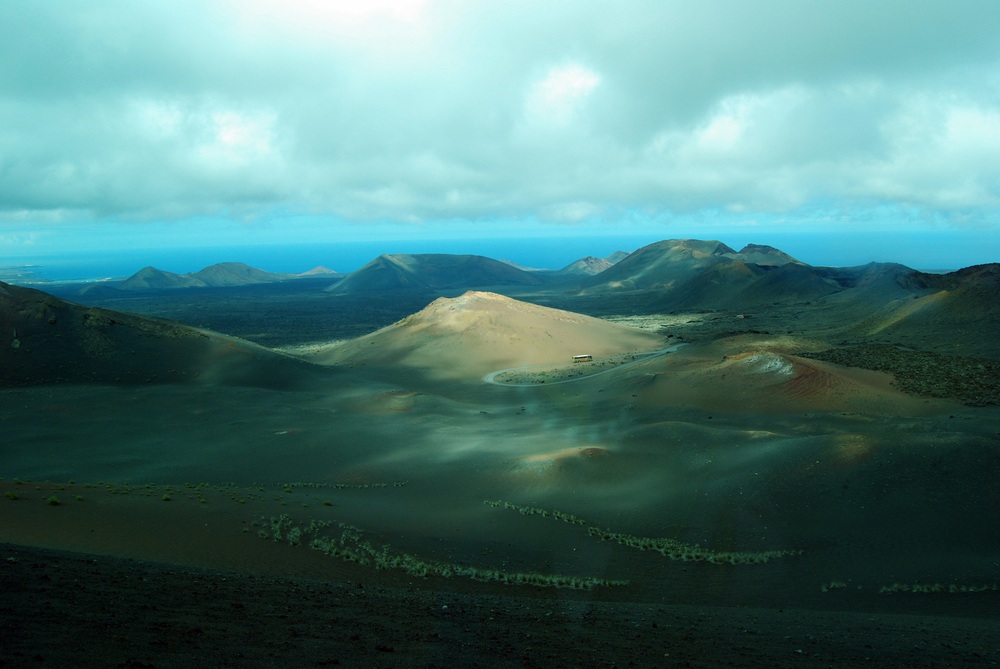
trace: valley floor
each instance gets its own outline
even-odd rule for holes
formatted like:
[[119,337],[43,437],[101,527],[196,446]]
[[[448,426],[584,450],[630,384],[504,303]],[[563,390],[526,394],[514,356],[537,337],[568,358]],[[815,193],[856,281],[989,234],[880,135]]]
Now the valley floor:
[[1000,648],[994,619],[910,614],[834,612],[784,609],[709,607],[591,601],[586,593],[534,592],[534,596],[479,594],[457,591],[402,590],[353,582],[331,583],[163,565],[124,559],[1,545],[0,586],[5,594],[0,604],[0,667],[250,667],[291,666],[446,667],[828,667],[832,665],[882,667],[986,667],[1000,664]]
[[[1000,599],[1000,407],[995,406],[996,366],[969,356],[993,345],[988,333],[969,331],[948,339],[929,331],[890,343],[853,335],[823,313],[677,314],[637,319],[636,341],[660,333],[655,346],[624,345],[621,331],[476,295],[401,321],[385,346],[372,337],[329,351],[347,359],[326,367],[219,338],[213,347],[183,348],[200,337],[130,338],[123,364],[144,372],[133,384],[90,380],[114,358],[97,355],[130,331],[115,319],[83,319],[81,358],[56,358],[78,381],[0,388],[0,593],[0,667],[415,666],[968,667],[1000,665],[996,625]],[[602,582],[591,590],[500,584],[511,574]],[[30,365],[51,342],[19,325],[11,359]],[[368,551],[366,565],[309,549],[312,539],[337,540],[341,550]],[[274,345],[310,343],[306,314]],[[483,374],[502,368],[523,370],[506,385],[483,383]],[[407,571],[389,558],[447,568],[448,574]],[[197,375],[162,381],[192,361],[191,350],[199,351]],[[386,303],[369,315],[373,323],[387,319],[400,305]],[[133,363],[134,346],[152,341],[154,354]],[[63,316],[37,324],[41,331],[77,322]],[[246,311],[267,312],[249,291],[241,303]],[[241,320],[243,312],[221,309],[211,317]],[[585,367],[568,362],[578,352],[595,356]],[[669,355],[641,357],[633,351],[666,349]],[[834,347],[853,356],[844,362],[826,353]]]

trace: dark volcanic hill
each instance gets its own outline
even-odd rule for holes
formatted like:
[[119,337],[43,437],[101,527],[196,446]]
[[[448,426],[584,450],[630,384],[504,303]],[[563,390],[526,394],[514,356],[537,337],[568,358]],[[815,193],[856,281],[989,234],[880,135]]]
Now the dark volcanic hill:
[[592,294],[642,290],[670,291],[691,278],[697,273],[719,263],[731,263],[735,251],[719,241],[687,240],[669,240],[653,243],[634,252],[610,268],[599,274],[585,284],[584,292]]
[[291,387],[311,380],[318,373],[313,367],[242,340],[164,320],[73,304],[37,290],[0,283],[0,385],[8,387],[54,383],[120,383],[124,384],[197,382],[278,387]]
[[922,295],[932,290],[935,279],[902,265],[879,263],[850,268],[812,267],[773,247],[761,245],[748,245],[738,252],[715,240],[668,240],[649,245],[633,253],[616,265],[586,281],[581,292],[585,295],[636,293],[648,295],[648,307],[664,311],[681,309],[702,310],[745,310],[777,305],[802,304],[829,298],[834,304],[861,310],[861,315],[866,315],[894,300]]
[[[689,309],[696,311],[708,309],[731,309],[742,310],[752,306],[743,294],[766,277],[767,271],[759,266],[735,260],[730,262],[721,262],[710,265],[677,282],[672,290],[661,296],[657,296],[652,299],[663,310]],[[773,296],[769,295],[765,298],[773,302]]]
[[445,290],[462,290],[503,286],[528,286],[541,284],[543,280],[536,275],[496,260],[476,255],[422,254],[413,255],[402,254],[398,255],[381,255],[326,290],[340,294],[395,291],[414,292],[433,292]]
[[[730,301],[738,291],[764,275],[766,269],[803,264],[791,256],[770,246],[751,244],[737,252],[718,240],[667,240],[648,245],[628,255],[587,283],[584,292],[589,293],[653,290],[664,295],[678,290],[686,285],[685,295],[679,299],[690,306],[706,299],[713,303]],[[696,282],[687,287],[689,281]]]
[[177,274],[147,266],[120,283],[116,287],[123,290],[157,290],[196,287],[203,287],[207,285],[204,281],[189,274]]
[[197,272],[185,274],[177,274],[151,267],[146,267],[120,283],[113,285],[117,289],[135,291],[206,287],[227,287],[274,283],[294,278],[294,275],[277,274],[258,269],[242,263],[234,262],[225,262],[209,266]]
[[[989,324],[993,326],[1000,322],[1000,264],[993,263],[969,267],[944,275],[921,275],[921,279],[931,287],[939,289],[937,302],[934,309],[930,309],[922,317],[939,319],[958,324]],[[997,332],[991,327],[988,331]]]
[[295,276],[303,278],[310,277],[314,278],[317,277],[336,277],[343,276],[338,272],[322,266],[318,266],[310,270],[296,274]]
[[764,266],[781,266],[792,263],[799,264],[803,264],[791,256],[771,246],[754,244],[748,244],[737,253],[731,255],[733,258],[746,263]]
[[901,265],[874,263],[854,268],[818,268],[796,262],[774,265],[749,263],[734,259],[708,266],[675,285],[674,290],[651,296],[651,303],[661,310],[735,310],[760,309],[776,306],[820,304],[842,309],[857,318],[865,317],[898,300],[909,299],[926,294],[929,290],[919,272]]
[[[995,342],[995,334],[1000,323],[1000,264],[987,264],[970,267],[943,275],[927,274],[914,271],[904,272],[899,265],[881,266],[878,272],[870,268],[859,284],[868,301],[879,306],[871,315],[855,327],[860,335],[890,337],[905,344],[936,341],[938,350],[997,359],[1000,355],[1000,349]],[[833,298],[842,301],[851,295],[846,292]]]
[[202,281],[208,286],[218,287],[227,286],[238,286],[277,282],[291,278],[287,275],[272,273],[252,267],[243,263],[235,262],[225,262],[212,265],[190,275],[191,277]]
[[619,250],[603,258],[611,264],[616,264],[630,255],[629,252]]
[[613,266],[613,263],[605,259],[588,256],[572,263],[554,273],[556,276],[592,276],[600,273]]

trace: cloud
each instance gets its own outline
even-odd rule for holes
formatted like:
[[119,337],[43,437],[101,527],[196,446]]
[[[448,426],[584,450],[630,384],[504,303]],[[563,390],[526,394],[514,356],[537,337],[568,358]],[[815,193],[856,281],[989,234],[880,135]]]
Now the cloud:
[[531,85],[525,97],[525,114],[530,123],[561,125],[570,121],[576,111],[599,84],[600,78],[596,73],[578,64],[573,63],[551,68],[544,77]]
[[45,237],[40,233],[32,231],[19,231],[0,234],[0,245],[7,247],[32,247]]
[[582,201],[575,202],[564,202],[546,207],[541,211],[541,217],[545,220],[567,223],[574,223],[596,218],[602,215],[603,211],[601,207],[590,202]]
[[878,2],[623,2],[582,6],[573,1],[463,3],[451,0],[352,2],[246,0],[125,2],[97,0],[86,3],[5,3],[0,13],[0,212],[67,212],[80,217],[144,220],[217,215],[273,217],[274,212],[304,212],[354,221],[488,220],[503,217],[564,221],[715,211],[782,213],[821,207],[917,207],[957,219],[993,219],[1000,195],[1000,4],[961,0],[955,3]]

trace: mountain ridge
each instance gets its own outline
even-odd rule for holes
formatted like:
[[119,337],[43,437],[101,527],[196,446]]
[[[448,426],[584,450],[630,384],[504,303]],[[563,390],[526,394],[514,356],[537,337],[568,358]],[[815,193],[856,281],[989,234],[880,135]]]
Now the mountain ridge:
[[241,262],[220,262],[194,272],[179,274],[148,266],[119,282],[106,282],[99,285],[103,287],[126,291],[163,290],[214,287],[230,287],[282,282],[299,278],[333,275],[337,274],[321,266],[300,274],[271,273]]
[[543,281],[538,275],[518,268],[504,262],[476,255],[426,254],[383,254],[346,276],[325,290],[338,294],[364,293],[391,290],[429,292],[507,285],[528,286],[542,285]]
[[60,383],[141,384],[183,383],[214,383],[268,387],[292,387],[308,381],[314,372],[307,364],[244,340],[164,319],[75,304],[41,291],[0,282],[0,330],[5,338],[0,350],[0,386],[16,387]]

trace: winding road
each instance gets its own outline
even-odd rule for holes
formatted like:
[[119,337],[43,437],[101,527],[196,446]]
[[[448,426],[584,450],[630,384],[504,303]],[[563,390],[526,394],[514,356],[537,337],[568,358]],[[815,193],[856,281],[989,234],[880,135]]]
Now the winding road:
[[560,380],[541,382],[521,382],[511,383],[499,381],[495,378],[502,374],[547,368],[562,367],[559,363],[553,363],[506,368],[488,373],[482,379],[484,383],[501,386],[518,387],[548,386],[558,384],[568,383],[594,377],[647,361],[674,352],[687,344],[679,343],[667,348],[638,355],[642,356],[634,360],[605,369],[591,373]]

